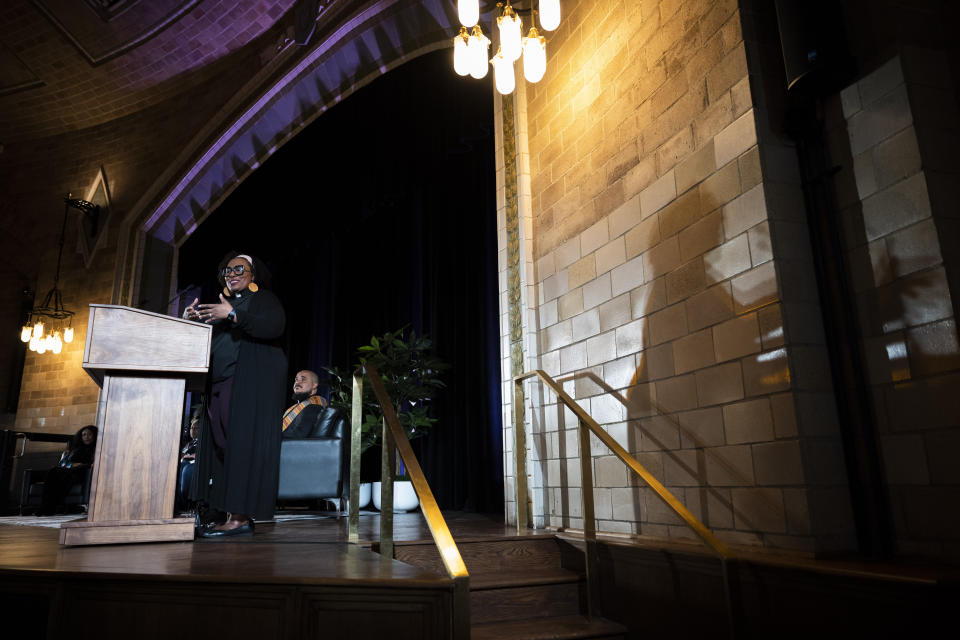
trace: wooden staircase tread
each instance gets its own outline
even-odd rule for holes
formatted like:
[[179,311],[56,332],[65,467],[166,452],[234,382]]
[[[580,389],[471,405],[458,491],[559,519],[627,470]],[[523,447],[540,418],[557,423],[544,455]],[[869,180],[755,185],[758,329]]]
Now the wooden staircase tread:
[[507,637],[513,640],[572,640],[583,638],[622,637],[627,631],[623,625],[598,617],[589,619],[584,616],[560,616],[552,617],[476,624],[471,626],[471,640],[500,640]]
[[512,572],[479,572],[470,574],[470,591],[490,589],[540,585],[549,584],[578,583],[583,581],[583,576],[579,573],[560,568],[550,569],[528,570]]
[[[458,537],[454,539],[456,545],[476,543],[485,543],[511,541],[528,541],[549,540],[557,538],[556,532],[550,531],[545,531],[541,533],[535,533],[515,535],[485,535],[466,537]],[[436,544],[431,538],[412,540],[400,541],[394,541],[394,547],[405,546],[414,546],[423,545],[436,547]]]
[[[559,568],[563,560],[561,549],[553,536],[524,536],[509,538],[487,538],[475,539],[471,542],[458,541],[458,546],[462,559],[471,575],[483,573],[512,573],[550,571]],[[394,549],[394,559],[437,572],[444,572],[442,560],[433,542],[426,544],[412,544],[396,545]]]

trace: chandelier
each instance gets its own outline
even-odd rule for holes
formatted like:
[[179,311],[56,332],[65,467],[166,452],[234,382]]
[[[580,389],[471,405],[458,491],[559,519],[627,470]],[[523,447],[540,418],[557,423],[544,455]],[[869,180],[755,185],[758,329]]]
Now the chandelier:
[[479,0],[458,0],[458,13],[461,24],[460,32],[454,39],[454,69],[459,75],[482,79],[488,74],[488,64],[494,67],[494,82],[498,92],[505,95],[511,93],[516,85],[514,63],[522,58],[524,79],[534,84],[544,77],[546,67],[545,38],[539,34],[532,16],[530,28],[526,37],[522,37],[523,27],[519,12],[539,16],[540,27],[548,32],[556,29],[560,21],[560,9],[559,0],[538,0],[539,12],[532,10],[515,10],[507,0],[506,4],[496,3],[500,13],[496,20],[499,37],[498,52],[488,61],[490,42],[479,25]]
[[62,300],[62,294],[58,287],[68,213],[71,208],[79,210],[90,220],[95,234],[97,225],[100,207],[88,201],[74,198],[69,194],[64,198],[65,208],[59,243],[59,250],[53,287],[47,292],[41,303],[30,311],[26,323],[20,331],[20,340],[29,345],[29,349],[40,354],[48,352],[59,354],[62,350],[63,344],[72,342],[74,335],[72,324],[74,312],[64,307]]

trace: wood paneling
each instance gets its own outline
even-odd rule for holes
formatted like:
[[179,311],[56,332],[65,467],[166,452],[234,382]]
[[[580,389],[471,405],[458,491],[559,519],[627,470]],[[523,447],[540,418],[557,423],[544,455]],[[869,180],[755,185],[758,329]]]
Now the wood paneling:
[[130,308],[108,305],[91,305],[83,367],[102,385],[98,421],[100,432],[93,472],[87,522],[70,523],[62,528],[60,542],[66,545],[109,544],[154,541],[189,540],[193,538],[193,518],[173,518],[179,440],[187,376],[197,379],[205,374],[209,360],[211,330],[209,326]]
[[89,512],[91,521],[154,520],[172,517],[176,480],[177,455],[185,389],[184,380],[143,377],[120,377],[107,375],[102,392],[106,402],[100,427],[100,440],[95,473],[96,483],[91,495]]
[[212,326],[132,308],[113,305],[91,305],[83,367],[100,383],[104,370],[197,373],[203,374],[208,369]]
[[[295,640],[385,637],[424,640],[450,638],[452,580],[382,556],[362,547],[331,541],[328,534],[340,535],[337,519],[290,523],[288,531],[303,533],[304,525],[319,532],[320,542],[282,542],[278,525],[263,524],[251,539],[126,546],[58,547],[55,529],[0,525],[0,617],[21,621],[18,629],[28,637],[164,640],[188,635],[201,638],[232,637]],[[26,620],[20,616],[21,610],[30,614]]]

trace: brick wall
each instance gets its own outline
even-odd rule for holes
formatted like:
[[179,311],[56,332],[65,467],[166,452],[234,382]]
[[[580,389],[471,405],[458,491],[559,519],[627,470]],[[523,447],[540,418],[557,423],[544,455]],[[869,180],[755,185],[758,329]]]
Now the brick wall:
[[[744,39],[737,2],[666,1],[564,3],[565,19],[548,44],[548,74],[540,84],[526,87],[526,125],[528,130],[532,250],[528,301],[537,337],[526,342],[527,357],[561,381],[575,399],[703,521],[729,542],[808,550],[851,547],[852,528],[843,459],[803,218],[803,203],[793,151],[765,130],[762,102],[752,92],[748,61],[755,63],[755,47]],[[532,500],[536,520],[549,525],[582,527],[575,418],[548,393],[529,416]],[[691,536],[690,530],[597,441],[592,446],[597,524],[601,530],[664,536]]]
[[106,236],[88,267],[77,250],[79,213],[73,211],[67,227],[59,287],[64,295],[64,305],[75,312],[76,339],[58,355],[27,352],[14,427],[19,430],[71,433],[84,424],[95,422],[99,388],[81,368],[89,303],[110,303],[114,292],[118,248],[124,219],[147,189],[181,151],[193,135],[247,76],[241,65],[214,83],[179,95],[163,103],[110,122],[38,140],[8,144],[0,158],[0,174],[5,176],[13,219],[49,221],[40,225],[23,225],[23,241],[32,247],[29,268],[37,268],[37,304],[53,284],[63,207],[62,196],[69,192],[82,197],[103,166],[112,203]]

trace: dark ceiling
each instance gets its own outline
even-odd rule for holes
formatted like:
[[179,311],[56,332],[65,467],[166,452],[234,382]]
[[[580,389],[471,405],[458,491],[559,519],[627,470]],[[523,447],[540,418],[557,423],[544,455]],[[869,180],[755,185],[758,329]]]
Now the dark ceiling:
[[[295,0],[7,0],[0,5],[0,22],[4,27],[0,53],[0,144],[36,139],[97,125],[148,107],[209,79],[232,53],[237,52],[273,27],[295,4]],[[266,50],[277,43],[262,43]]]

